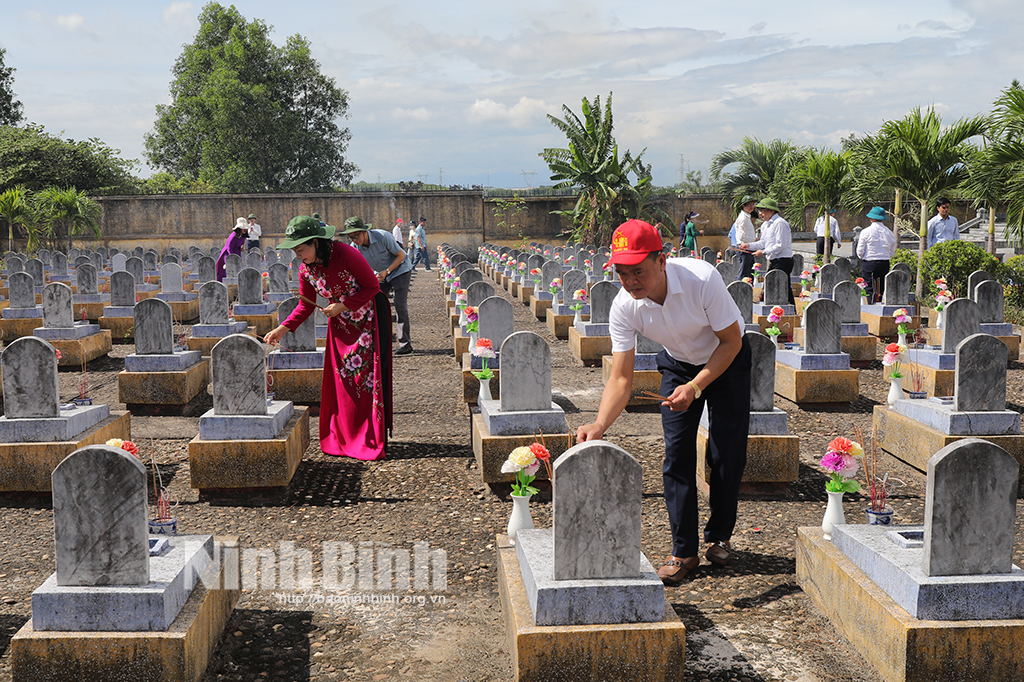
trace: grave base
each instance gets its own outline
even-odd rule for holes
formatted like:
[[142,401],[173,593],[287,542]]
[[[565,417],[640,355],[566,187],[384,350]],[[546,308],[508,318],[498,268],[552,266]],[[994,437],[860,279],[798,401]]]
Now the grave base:
[[469,352],[470,348],[470,338],[468,334],[464,335],[460,327],[456,324],[453,331],[453,341],[455,356],[457,358],[461,358],[464,354]]
[[47,341],[61,352],[61,357],[58,361],[58,367],[79,367],[93,360],[108,354],[112,347],[112,335],[110,330],[103,330],[99,333],[89,335],[77,340],[63,340],[55,339]]
[[[895,338],[898,334],[897,326],[892,316],[879,315],[867,312],[862,309],[861,314],[861,319],[862,323],[866,323],[870,334],[880,337],[891,337]],[[910,329],[919,329],[921,320],[919,316],[913,316],[909,326]],[[914,312],[913,305],[901,306],[905,307],[910,314]]]
[[[771,484],[771,489],[781,492],[785,490],[789,483],[799,480],[799,466],[800,444],[798,435],[747,435],[747,460],[742,479],[741,486],[745,484],[755,491],[769,488],[760,484]],[[702,425],[698,430],[697,443],[697,467],[698,485],[707,493],[710,470],[707,462],[709,433]]]
[[[201,678],[214,652],[240,593],[239,589],[205,590],[200,582],[170,627],[164,632],[36,632],[29,620],[10,642],[13,682],[121,682],[127,679],[137,682],[195,682]],[[239,576],[240,566],[226,566],[221,571],[221,577]],[[230,553],[237,562],[241,552]]]
[[[468,353],[464,353],[462,356],[463,400],[468,403],[476,406],[479,393],[480,381],[472,372],[471,365],[471,360],[472,356]],[[489,386],[491,390],[492,399],[499,400],[500,396],[499,385],[500,369],[492,369],[491,370],[494,375],[490,382]]]
[[[210,357],[212,349],[222,338],[220,337],[195,337],[191,336],[187,338],[187,346],[189,350],[199,350],[203,356]],[[256,330],[250,327],[242,333],[252,337],[256,337]]]
[[[942,370],[931,368],[919,363],[909,362],[902,362],[900,368],[903,378],[903,387],[909,391],[912,385],[911,377],[915,373],[920,377],[922,390],[932,397],[953,395],[955,382],[955,370]],[[892,366],[883,366],[883,377],[888,381],[892,370]]]
[[[565,340],[569,338],[570,331],[573,327],[575,314],[565,315],[560,315],[556,314],[549,308],[546,312],[544,317],[547,327],[557,339]],[[591,315],[581,315],[583,321],[589,321]],[[609,349],[606,353],[610,352],[610,346]]]
[[172,312],[172,319],[175,323],[184,324],[193,322],[199,320],[199,298],[195,298],[187,301],[167,301],[171,308]]
[[797,404],[851,403],[859,398],[859,370],[853,369],[827,370],[799,370],[776,361],[776,372],[775,393]]
[[546,321],[547,313],[552,307],[553,302],[551,299],[543,300],[531,296],[529,304],[531,311],[539,321]]
[[112,338],[112,343],[134,343],[134,317],[111,317],[101,316],[98,320],[101,329],[109,330]]
[[682,680],[685,661],[686,629],[670,606],[665,607],[666,620],[660,622],[602,625],[536,626],[534,620],[514,549],[505,534],[499,534],[496,539],[498,550],[498,582],[512,661],[514,679],[520,682],[642,680],[649,682]]
[[140,409],[144,411],[147,406],[158,406],[171,410],[181,410],[194,398],[205,390],[210,381],[210,360],[202,360],[183,371],[149,372],[133,372],[123,371],[118,374],[119,394],[119,401],[126,404],[134,412]]
[[[657,400],[644,396],[645,392],[660,393],[662,375],[658,370],[634,370],[630,399],[627,403],[627,407],[647,407],[660,411],[660,404]],[[611,376],[612,362],[612,355],[604,355],[602,359],[602,384],[606,385]]]
[[270,370],[269,373],[273,380],[272,391],[275,395],[275,400],[291,401],[298,404],[311,405],[319,405],[321,401],[323,376],[323,367],[306,369],[288,369]]
[[926,426],[911,418],[896,412],[887,406],[875,405],[873,415],[873,428],[877,433],[877,441],[880,448],[913,467],[926,472],[928,459],[939,450],[952,443],[965,438],[980,438],[997,445],[1005,450],[1021,464],[1020,480],[1024,483],[1024,435],[989,436],[985,435],[950,435]]
[[96,322],[99,318],[103,316],[103,308],[110,305],[110,300],[108,294],[106,302],[101,301],[95,302],[73,302],[73,316],[76,321],[81,321],[83,318],[82,311],[85,310],[85,317],[91,322]]
[[204,441],[197,436],[189,443],[189,459],[191,486],[203,492],[245,488],[287,488],[310,442],[309,421],[309,408],[296,406],[294,414],[277,438],[264,440],[238,440]]
[[611,350],[611,336],[597,336],[591,337],[583,336],[574,326],[568,326],[568,339],[570,352],[586,366],[596,366],[606,354],[610,356]]
[[1024,620],[960,621],[918,620],[901,608],[830,542],[823,539],[820,527],[799,527],[797,531],[796,569],[798,583],[816,606],[827,615],[833,624],[887,682],[934,682],[938,680],[1024,680],[1019,651],[1024,642]]
[[[501,473],[501,468],[512,449],[521,446],[527,446],[540,439],[541,434],[535,434],[504,436],[493,436],[488,433],[483,416],[474,408],[471,413],[471,424],[473,451],[484,483],[509,483],[515,480],[514,473]],[[543,433],[543,440],[551,455],[552,462],[572,446],[572,437],[570,433],[555,434]],[[548,478],[546,472],[542,466],[537,473],[537,480]]]
[[781,332],[781,338],[786,339],[791,338],[801,322],[801,317],[797,315],[785,315],[776,323],[768,322],[768,317],[764,315],[760,315],[755,313],[752,317],[752,322],[757,325],[761,333],[764,334],[767,328],[777,324]]
[[51,488],[51,473],[65,457],[81,447],[102,444],[112,438],[131,439],[130,412],[116,412],[102,422],[80,434],[74,440],[58,442],[14,443],[0,443],[0,492],[49,492]]
[[[850,358],[850,365],[856,367],[868,367],[875,359],[875,353],[878,340],[875,336],[870,335],[866,336],[841,336],[841,352],[848,354]],[[793,334],[794,341],[802,346],[804,342],[804,332],[803,328],[797,328]]]
[[[1021,337],[1017,335],[1009,336],[995,336],[1007,346],[1008,352],[1008,365],[1019,360],[1020,354],[1020,345]],[[920,331],[926,343],[932,345],[941,345],[943,332],[941,329],[936,329],[929,327],[923,327]],[[934,320],[933,316],[930,321]]]
[[518,292],[517,296],[524,305],[528,306],[533,294],[535,287],[531,285],[527,286],[520,285],[518,288]]
[[6,345],[17,339],[33,335],[34,329],[42,326],[43,322],[41,318],[18,318],[8,319],[0,319],[0,337]]
[[248,323],[250,327],[254,329],[257,336],[261,338],[278,325],[277,311],[268,314],[246,315],[240,315],[236,313],[233,318],[237,321],[244,321]]

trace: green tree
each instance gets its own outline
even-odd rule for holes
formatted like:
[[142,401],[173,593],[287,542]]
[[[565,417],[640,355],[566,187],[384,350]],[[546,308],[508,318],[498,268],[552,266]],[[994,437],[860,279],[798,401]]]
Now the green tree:
[[[917,107],[901,120],[884,122],[877,135],[865,138],[854,147],[853,154],[859,160],[863,172],[858,174],[854,190],[859,197],[873,196],[882,190],[897,190],[917,200],[920,206],[919,259],[923,260],[926,248],[928,212],[929,204],[942,194],[950,192],[964,183],[968,174],[966,163],[974,148],[968,142],[971,138],[984,134],[986,130],[986,121],[981,117],[961,119],[944,128],[940,117],[931,109],[924,111]],[[918,297],[922,295],[922,279],[919,271],[915,290]]]
[[207,193],[214,193],[217,191],[209,182],[187,178],[177,178],[166,172],[159,172],[140,182],[139,189],[141,194],[162,195]]
[[826,216],[825,227],[825,242],[824,263],[830,262],[831,252],[831,222],[828,218],[828,210],[848,204],[852,181],[848,159],[848,153],[837,153],[827,149],[813,150],[808,151],[789,173],[786,181],[792,202],[787,210],[787,215],[791,218],[799,216],[801,221],[808,206],[816,205],[815,220],[822,215]]
[[199,14],[200,28],[193,43],[186,46],[174,65],[170,105],[158,105],[154,129],[145,136],[146,155],[152,165],[182,179],[203,180],[223,192],[328,191],[336,184],[348,184],[359,168],[343,158],[351,133],[336,122],[347,115],[348,94],[321,72],[319,63],[311,57],[309,41],[299,35],[289,37],[282,48],[270,41],[271,27],[260,20],[247,21],[233,6],[226,8],[212,1]]
[[[549,166],[555,189],[573,189],[579,191],[579,199],[572,210],[554,212],[571,219],[573,239],[580,243],[608,245],[615,227],[626,219],[640,216],[651,188],[651,169],[642,163],[643,150],[635,157],[627,150],[621,157],[613,133],[612,94],[608,94],[603,107],[599,95],[589,102],[585,97],[582,101],[582,119],[566,105],[562,106],[563,120],[548,114],[549,121],[566,136],[569,148],[546,148],[539,154]],[[630,173],[636,177],[636,185],[631,184]]]
[[[1015,79],[996,101],[990,121],[989,143],[980,157],[977,169],[972,166],[972,176],[965,189],[973,196],[985,198],[990,206],[994,206],[1001,198],[1007,202],[1006,238],[1024,246],[1024,91]],[[994,219],[990,208],[990,240],[994,242]]]
[[37,194],[38,210],[44,224],[47,238],[54,244],[61,238],[66,237],[68,250],[73,247],[73,237],[88,231],[95,237],[100,237],[101,233],[98,223],[102,210],[99,204],[88,197],[85,192],[71,188],[48,187]]
[[23,127],[0,126],[0,191],[22,184],[30,191],[37,191],[49,186],[74,187],[93,195],[134,193],[137,183],[132,173],[137,162],[120,158],[120,152],[95,138],[84,141],[65,139],[46,133],[41,125],[31,125]]
[[8,226],[8,249],[13,251],[13,243],[15,236],[15,228],[20,227],[27,233],[30,248],[34,246],[36,234],[36,215],[30,202],[28,192],[24,186],[15,186],[0,193],[0,217]]
[[15,126],[23,119],[23,104],[17,100],[13,88],[14,79],[12,74],[17,70],[12,67],[5,66],[6,49],[0,47],[0,126]]
[[[713,157],[709,170],[712,181],[719,184],[722,191],[738,211],[743,196],[749,195],[759,198],[770,196],[781,202],[790,200],[789,193],[785,182],[789,172],[807,155],[807,150],[787,141],[775,139],[765,143],[756,138],[746,137],[738,148],[721,151]],[[735,169],[726,172],[727,167],[735,165]]]

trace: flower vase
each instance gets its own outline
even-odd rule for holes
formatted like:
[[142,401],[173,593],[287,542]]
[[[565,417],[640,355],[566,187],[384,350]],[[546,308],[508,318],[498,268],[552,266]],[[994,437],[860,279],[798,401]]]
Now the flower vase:
[[478,332],[470,332],[470,337],[469,348],[471,349],[475,348],[478,340]]
[[864,296],[861,296],[862,306],[865,306],[869,305],[868,298],[865,294]]
[[161,519],[157,518],[149,519],[148,523],[149,527],[149,533],[152,535],[164,535],[173,536],[177,535],[177,518],[175,517]]
[[507,528],[507,533],[513,545],[516,538],[516,533],[520,530],[526,530],[533,529],[534,525],[529,507],[529,502],[531,495],[517,496],[519,495],[511,495],[513,502],[513,507]]
[[870,507],[865,508],[866,522],[869,525],[883,525],[888,526],[892,524],[894,510],[886,506],[880,510],[874,510]]
[[463,326],[468,323],[468,319],[467,315],[465,311],[465,307],[460,307],[460,313],[459,324]]
[[907,341],[906,334],[899,332],[897,342],[900,346],[907,347]]
[[890,388],[887,397],[887,403],[890,408],[892,408],[897,400],[903,399],[904,395],[902,387],[902,377],[890,377]]
[[492,399],[489,385],[490,379],[479,379],[479,388],[477,402],[478,406],[485,400],[490,400]]
[[936,310],[935,329],[942,329],[944,321],[944,310]]
[[836,492],[826,491],[828,498],[828,502],[821,526],[824,535],[824,539],[831,541],[831,533],[834,525],[846,525],[843,507],[843,492]]
[[581,310],[576,310],[573,321],[573,325],[574,327],[582,323],[582,317]]
[[604,275],[604,280],[606,281],[610,281],[612,280],[612,276],[610,272],[606,272]]

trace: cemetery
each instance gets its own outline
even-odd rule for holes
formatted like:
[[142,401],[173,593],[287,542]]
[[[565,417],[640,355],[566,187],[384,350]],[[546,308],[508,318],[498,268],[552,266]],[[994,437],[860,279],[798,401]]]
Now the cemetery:
[[[0,424],[0,680],[567,680],[1024,680],[1023,541],[1015,526],[1024,440],[1020,428],[1024,375],[1017,360],[1020,328],[1003,320],[1001,287],[979,273],[967,298],[951,300],[941,312],[916,304],[903,269],[890,272],[882,304],[863,305],[850,263],[838,258],[807,284],[774,271],[757,281],[736,281],[737,266],[706,250],[736,304],[752,351],[750,422],[732,564],[702,564],[680,587],[665,587],[654,572],[673,550],[663,495],[659,344],[638,335],[630,403],[602,441],[576,443],[576,428],[594,420],[611,364],[608,310],[620,289],[603,249],[568,243],[484,244],[474,253],[441,244],[435,272],[415,271],[409,301],[417,353],[393,358],[395,420],[385,459],[367,462],[322,454],[317,436],[327,320],[316,314],[272,349],[261,338],[297,305],[297,266],[289,254],[255,250],[227,260],[225,282],[217,282],[205,247],[123,252],[84,248],[32,258],[6,254],[0,364],[4,411]],[[834,492],[825,459],[843,438],[856,442],[860,491]],[[701,521],[713,486],[708,413],[696,432]],[[508,462],[542,445],[551,469],[535,460],[532,498],[513,496],[525,468]],[[868,524],[877,501],[890,524]],[[790,307],[785,288],[806,294]]]

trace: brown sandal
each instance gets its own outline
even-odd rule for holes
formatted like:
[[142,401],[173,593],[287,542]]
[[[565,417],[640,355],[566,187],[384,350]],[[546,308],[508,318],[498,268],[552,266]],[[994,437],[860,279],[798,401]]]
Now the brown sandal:
[[700,564],[700,559],[696,556],[684,559],[671,556],[666,559],[661,568],[657,572],[658,577],[661,579],[664,585],[672,587],[677,586],[683,582],[687,576],[698,568]]
[[725,566],[731,561],[732,557],[731,545],[729,541],[716,541],[709,545],[705,555],[709,562],[718,566]]

